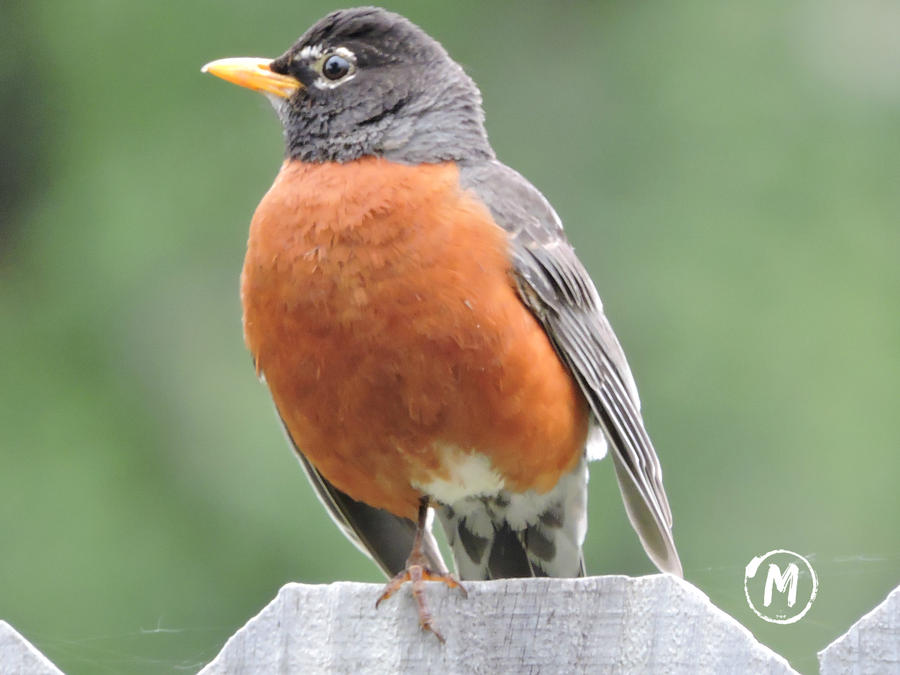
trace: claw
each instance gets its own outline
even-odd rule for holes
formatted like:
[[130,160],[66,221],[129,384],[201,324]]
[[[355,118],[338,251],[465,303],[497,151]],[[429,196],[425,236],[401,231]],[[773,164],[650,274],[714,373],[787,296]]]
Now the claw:
[[437,572],[427,567],[426,558],[422,551],[421,542],[421,533],[425,525],[425,518],[428,508],[428,499],[423,499],[419,514],[418,528],[412,551],[406,563],[406,567],[393,577],[387,584],[375,604],[376,608],[385,600],[389,598],[407,582],[411,583],[411,591],[417,605],[420,629],[433,633],[441,643],[445,643],[444,636],[433,626],[433,617],[427,607],[425,595],[425,581],[437,581],[443,583],[450,588],[458,588],[464,597],[468,597],[467,591],[457,579],[449,573]]

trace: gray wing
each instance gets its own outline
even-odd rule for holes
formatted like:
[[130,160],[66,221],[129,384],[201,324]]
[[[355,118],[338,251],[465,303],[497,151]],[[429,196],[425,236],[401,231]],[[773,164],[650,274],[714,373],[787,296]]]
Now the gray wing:
[[623,351],[602,310],[602,304],[592,281],[567,240],[558,217],[541,193],[518,173],[495,160],[461,166],[461,186],[473,191],[489,208],[496,222],[510,234],[512,261],[520,296],[545,329],[562,361],[568,366],[588,401],[594,417],[610,444],[617,478],[629,518],[648,555],[660,570],[682,576],[682,569],[672,536],[672,516],[662,482],[662,471],[655,451],[643,424],[637,390]]
[[[390,579],[405,568],[407,559],[412,549],[416,526],[414,522],[356,500],[339,490],[323,477],[302,453],[295,443],[282,419],[282,426],[315,492],[335,523],[346,537],[362,552],[371,558]],[[447,569],[430,529],[424,533],[424,552],[433,571],[446,573]]]

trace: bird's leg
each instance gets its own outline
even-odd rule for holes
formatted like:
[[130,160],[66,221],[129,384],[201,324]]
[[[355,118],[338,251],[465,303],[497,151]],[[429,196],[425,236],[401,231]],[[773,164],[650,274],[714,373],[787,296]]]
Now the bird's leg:
[[423,549],[424,534],[426,530],[429,501],[427,497],[423,497],[420,502],[417,521],[417,527],[412,549],[406,563],[406,567],[391,579],[386,585],[383,592],[376,602],[376,607],[392,595],[407,582],[411,582],[411,589],[418,608],[419,622],[422,629],[430,631],[443,643],[445,638],[434,628],[431,614],[427,609],[425,597],[425,581],[439,581],[451,588],[458,588],[466,598],[467,591],[454,576],[448,573],[432,570],[428,565],[428,561]]

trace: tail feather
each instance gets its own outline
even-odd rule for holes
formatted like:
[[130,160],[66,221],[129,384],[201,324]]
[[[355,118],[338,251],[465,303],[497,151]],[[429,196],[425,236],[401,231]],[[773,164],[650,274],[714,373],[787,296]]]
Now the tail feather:
[[520,494],[503,491],[493,496],[471,497],[451,505],[439,505],[437,511],[452,551],[458,575],[463,579],[481,580],[516,577],[582,577],[585,572],[581,548],[586,530],[587,464],[583,459],[572,472],[562,478],[554,489],[542,496],[532,492]]
[[528,577],[537,576],[526,550],[521,534],[512,530],[507,522],[503,522],[501,526],[495,531],[488,560],[488,574],[490,579]]

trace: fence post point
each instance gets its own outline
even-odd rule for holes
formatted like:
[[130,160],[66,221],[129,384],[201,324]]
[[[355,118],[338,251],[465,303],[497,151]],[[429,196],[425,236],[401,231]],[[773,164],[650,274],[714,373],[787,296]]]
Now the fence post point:
[[287,584],[270,604],[229,639],[218,656],[201,673],[208,675],[221,673],[318,672],[338,673],[457,672],[656,672],[677,673],[720,672],[794,673],[785,659],[756,641],[748,630],[718,608],[695,586],[667,574],[643,577],[607,576],[578,579],[515,579],[467,583],[469,599],[438,584],[429,584],[426,592],[436,625],[446,639],[445,645],[418,628],[416,611],[407,588],[376,609],[373,604],[381,589],[379,585],[342,582],[326,585]]
[[26,673],[30,675],[62,675],[61,671],[55,666],[8,623],[0,619],[0,673]]
[[833,675],[850,672],[858,674],[900,672],[900,586],[898,586],[876,607],[858,620],[849,630],[818,653],[820,675]]

